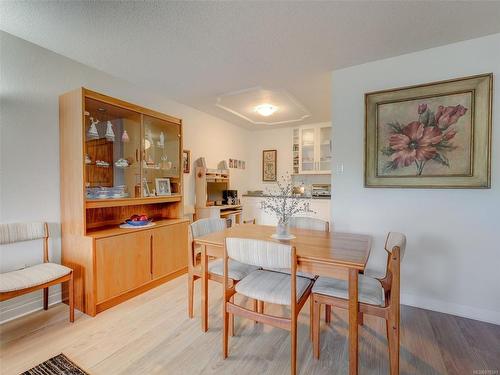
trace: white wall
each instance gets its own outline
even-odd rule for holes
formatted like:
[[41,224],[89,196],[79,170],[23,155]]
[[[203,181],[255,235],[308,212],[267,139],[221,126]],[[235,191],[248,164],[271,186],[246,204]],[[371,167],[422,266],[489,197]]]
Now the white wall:
[[[0,32],[1,115],[0,166],[1,175],[0,190],[0,222],[35,220],[45,220],[52,224],[51,259],[60,261],[59,157],[58,95],[82,86],[184,119],[184,148],[191,150],[192,161],[201,156],[205,156],[209,167],[216,167],[219,161],[230,157],[245,160],[250,164],[247,155],[249,131],[240,128],[191,108],[172,101],[159,94],[148,91],[54,53],[6,33]],[[0,249],[0,271],[12,270],[41,261],[41,244],[27,243]],[[5,302],[0,305],[0,322],[41,306],[41,291]],[[245,191],[248,183],[246,171],[231,169],[232,187]],[[185,176],[186,204],[194,204],[194,173]],[[58,288],[53,287],[51,294],[52,303],[58,299]]]
[[378,268],[384,262],[382,249],[384,234],[391,230],[407,233],[408,246],[402,269],[402,303],[500,324],[500,154],[500,111],[498,89],[494,94],[492,160],[492,188],[488,190],[468,190],[368,189],[363,187],[364,120],[364,93],[379,90],[490,72],[500,77],[500,33],[490,36],[334,71],[332,85],[332,111],[334,163],[344,163],[344,173],[333,175],[332,215],[337,230],[368,233],[374,236],[372,267]]

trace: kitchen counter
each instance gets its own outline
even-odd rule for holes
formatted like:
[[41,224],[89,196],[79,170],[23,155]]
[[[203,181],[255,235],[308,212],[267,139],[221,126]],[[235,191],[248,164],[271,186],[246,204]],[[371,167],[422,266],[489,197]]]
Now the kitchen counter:
[[[330,200],[331,198],[331,196],[318,196],[314,197],[304,196],[296,196],[293,198],[305,199],[324,200]],[[242,197],[246,197],[263,198],[269,197],[272,195],[264,194],[242,194]]]

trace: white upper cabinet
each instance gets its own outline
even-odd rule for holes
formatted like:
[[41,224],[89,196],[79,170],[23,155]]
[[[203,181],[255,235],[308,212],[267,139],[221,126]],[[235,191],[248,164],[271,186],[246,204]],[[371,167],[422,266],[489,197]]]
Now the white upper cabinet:
[[331,125],[319,124],[317,125],[306,125],[302,127],[294,129],[293,146],[294,173],[303,174],[331,174],[332,149],[331,144]]

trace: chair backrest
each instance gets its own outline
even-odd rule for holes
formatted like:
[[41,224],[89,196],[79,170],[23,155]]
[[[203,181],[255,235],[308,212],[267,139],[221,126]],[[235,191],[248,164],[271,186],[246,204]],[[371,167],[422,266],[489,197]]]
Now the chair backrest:
[[13,243],[43,239],[43,258],[44,262],[48,262],[48,242],[49,232],[47,223],[41,222],[33,222],[29,223],[12,223],[0,224],[0,244],[3,245]]
[[390,253],[392,253],[394,248],[397,247],[400,249],[400,255],[401,261],[404,257],[406,245],[406,237],[404,234],[396,232],[389,232],[387,236],[386,242],[385,245],[385,250]]
[[0,243],[1,245],[25,241],[28,241],[46,238],[48,237],[48,232],[47,225],[42,222],[34,222],[30,223],[16,223],[0,224]]
[[291,227],[305,229],[322,231],[329,232],[329,222],[321,219],[308,217],[292,217],[289,221],[289,226]]
[[191,232],[193,239],[215,232],[220,231],[226,229],[226,220],[218,218],[206,218],[204,219],[200,219],[190,224]]
[[189,249],[188,260],[188,264],[191,268],[196,266],[196,259],[194,242],[193,240],[197,238],[214,232],[221,231],[227,228],[226,220],[218,218],[206,218],[204,219],[200,219],[190,224],[188,249]]
[[226,248],[228,257],[242,263],[265,268],[285,268],[290,269],[292,266],[292,246],[275,242],[251,239],[242,238],[226,237]]

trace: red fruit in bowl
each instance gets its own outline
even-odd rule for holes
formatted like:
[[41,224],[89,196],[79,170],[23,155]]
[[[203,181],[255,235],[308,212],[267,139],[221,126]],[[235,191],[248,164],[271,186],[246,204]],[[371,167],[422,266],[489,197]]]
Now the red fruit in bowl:
[[143,215],[140,216],[139,220],[142,221],[146,221],[148,220],[148,216],[143,214]]
[[139,221],[140,219],[140,215],[137,215],[135,214],[131,216],[129,220],[132,221]]

